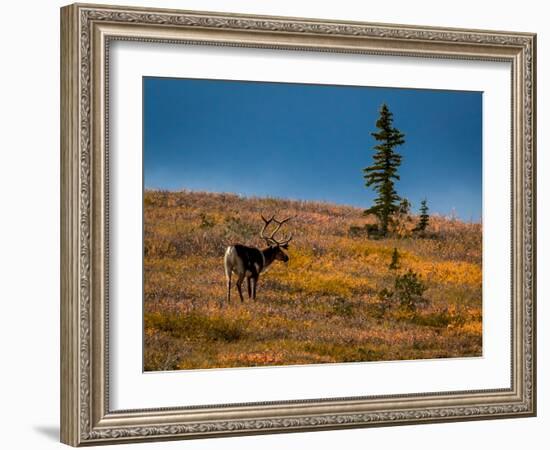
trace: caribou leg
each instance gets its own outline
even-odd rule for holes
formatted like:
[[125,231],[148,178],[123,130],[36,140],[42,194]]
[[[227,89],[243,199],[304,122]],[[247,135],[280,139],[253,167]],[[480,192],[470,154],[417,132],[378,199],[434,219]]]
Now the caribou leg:
[[247,288],[248,298],[250,299],[252,298],[251,281],[251,277],[247,277],[246,279],[247,283]]
[[254,277],[252,280],[252,299],[255,300],[256,300],[256,290],[258,281],[258,277]]
[[244,273],[243,275],[239,275],[239,277],[236,283],[241,302],[242,304],[244,301],[244,299],[242,293],[242,284],[244,280]]
[[227,280],[227,302],[230,303],[230,299],[231,283],[231,271],[226,274]]

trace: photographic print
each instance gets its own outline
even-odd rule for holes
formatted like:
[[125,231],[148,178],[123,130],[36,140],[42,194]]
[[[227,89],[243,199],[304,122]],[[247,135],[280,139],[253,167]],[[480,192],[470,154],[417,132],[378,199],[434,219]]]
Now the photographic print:
[[482,356],[482,92],[221,80],[145,77],[143,81],[143,137],[144,371],[156,371],[428,359]]

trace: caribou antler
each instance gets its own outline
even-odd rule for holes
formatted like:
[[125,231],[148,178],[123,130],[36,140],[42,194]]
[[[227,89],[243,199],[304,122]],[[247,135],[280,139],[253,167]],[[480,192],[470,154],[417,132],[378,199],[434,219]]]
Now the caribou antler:
[[[279,240],[275,238],[276,233],[280,230],[281,226],[292,218],[290,216],[280,221],[276,219],[273,214],[270,219],[266,219],[262,213],[261,217],[264,222],[264,226],[260,232],[260,237],[265,240],[268,245],[274,244],[279,246],[283,246],[288,245],[292,238],[292,234],[282,240]],[[271,232],[270,236],[265,236],[264,233],[268,227],[273,221],[276,225],[275,229]]]

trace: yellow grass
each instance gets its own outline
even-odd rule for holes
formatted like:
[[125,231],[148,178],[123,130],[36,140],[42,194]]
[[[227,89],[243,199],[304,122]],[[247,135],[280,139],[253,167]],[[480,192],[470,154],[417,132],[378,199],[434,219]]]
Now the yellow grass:
[[[145,295],[145,370],[158,370],[344,362],[480,356],[482,343],[481,282],[481,226],[432,216],[430,229],[434,237],[423,239],[409,237],[375,240],[349,235],[350,226],[362,226],[370,221],[356,208],[322,203],[263,198],[243,198],[235,195],[188,192],[176,193],[149,191],[145,193],[144,283]],[[260,276],[257,301],[239,302],[236,290],[232,291],[232,303],[226,305],[223,254],[226,246],[235,243],[262,246],[258,235],[261,213],[296,216],[285,226],[295,234],[289,250],[290,261],[286,264],[278,262]],[[427,288],[424,297],[429,301],[415,312],[394,308],[381,315],[377,293],[384,288],[392,288],[396,273],[388,269],[394,247],[401,253],[399,274],[409,269],[419,274]]]

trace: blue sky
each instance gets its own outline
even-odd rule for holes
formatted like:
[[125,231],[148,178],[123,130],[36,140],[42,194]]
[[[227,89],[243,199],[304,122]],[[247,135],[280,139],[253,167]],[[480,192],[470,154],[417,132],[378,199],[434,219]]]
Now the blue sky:
[[482,92],[473,92],[340,86],[145,77],[143,82],[144,98],[143,130],[144,182],[145,189],[195,190],[308,200],[318,200],[369,208],[376,194],[364,185],[362,169],[372,163],[374,140],[371,136],[381,103],[386,103],[394,115],[394,125],[404,133],[406,142],[396,150],[403,156],[396,192],[413,202],[413,211],[417,211],[421,200],[426,197],[431,211],[448,215],[453,209],[462,220],[480,221],[482,206]]

